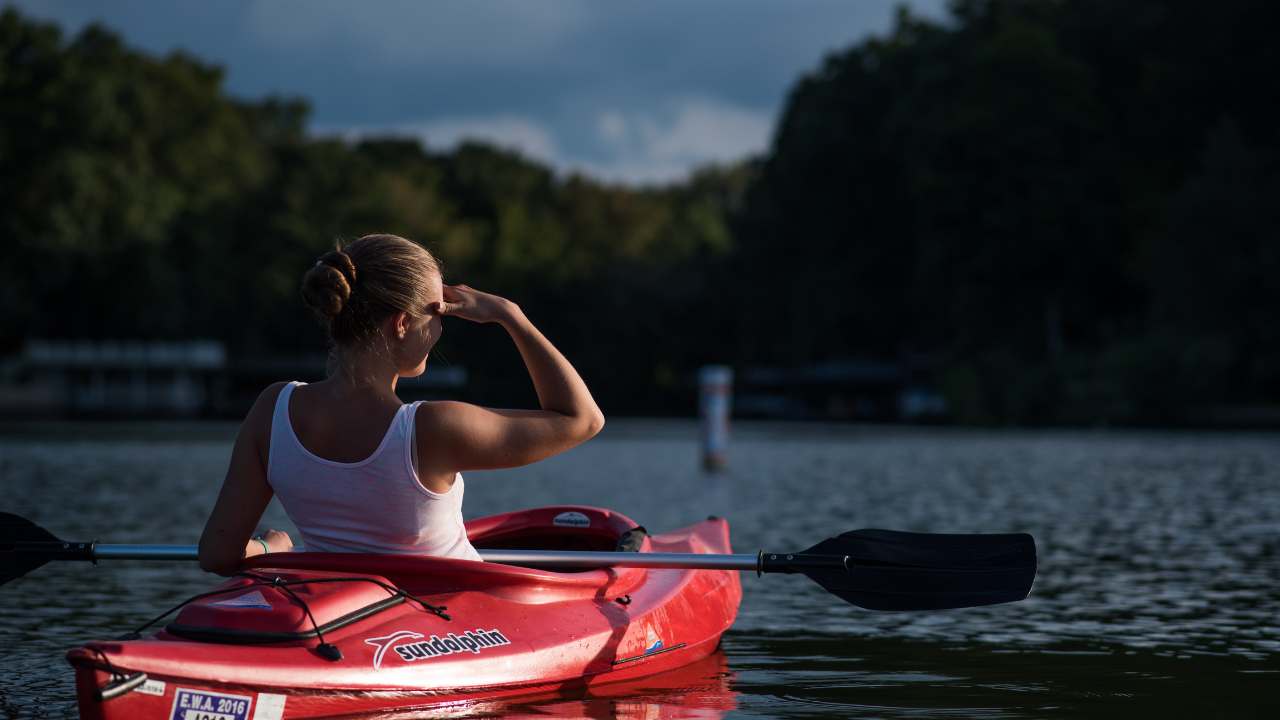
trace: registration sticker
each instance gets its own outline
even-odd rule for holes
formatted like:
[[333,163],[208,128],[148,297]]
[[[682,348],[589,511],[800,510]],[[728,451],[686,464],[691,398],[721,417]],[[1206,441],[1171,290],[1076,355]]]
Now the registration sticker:
[[164,681],[149,679],[137,688],[136,692],[148,695],[159,696],[164,696],[166,685]]
[[237,695],[181,688],[177,688],[170,720],[250,720],[249,713],[252,703],[252,696]]
[[281,720],[287,699],[285,695],[268,693],[258,693],[252,720]]
[[208,603],[210,607],[245,608],[271,610],[273,608],[260,591],[255,591],[217,602]]

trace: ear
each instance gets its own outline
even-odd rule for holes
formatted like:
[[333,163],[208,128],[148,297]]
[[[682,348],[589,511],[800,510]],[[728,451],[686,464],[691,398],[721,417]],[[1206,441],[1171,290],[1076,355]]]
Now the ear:
[[401,311],[392,316],[391,323],[392,334],[395,339],[402,340],[405,338],[408,331],[411,318],[407,312]]

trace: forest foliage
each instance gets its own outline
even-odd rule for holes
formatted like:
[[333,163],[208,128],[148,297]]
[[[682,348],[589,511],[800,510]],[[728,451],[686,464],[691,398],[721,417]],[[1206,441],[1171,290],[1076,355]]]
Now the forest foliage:
[[[962,0],[941,23],[900,13],[892,31],[833,54],[793,86],[766,155],[666,186],[628,187],[562,173],[511,152],[472,142],[442,153],[395,137],[351,143],[308,134],[306,101],[290,98],[240,99],[224,91],[221,69],[179,52],[158,58],[128,47],[114,32],[93,25],[73,37],[9,9],[0,13],[0,230],[8,251],[0,270],[0,354],[32,338],[220,338],[235,357],[315,351],[323,337],[297,300],[300,275],[335,240],[381,230],[419,239],[444,259],[447,278],[514,297],[577,364],[610,412],[688,412],[690,371],[706,362],[793,367],[857,358],[911,364],[948,399],[955,421],[982,423],[1174,423],[1198,421],[1209,407],[1280,404],[1280,98],[1273,4],[1228,0],[1210,5],[1152,1]],[[486,400],[529,392],[514,352],[498,332],[454,324],[441,348],[447,360],[467,366]]]

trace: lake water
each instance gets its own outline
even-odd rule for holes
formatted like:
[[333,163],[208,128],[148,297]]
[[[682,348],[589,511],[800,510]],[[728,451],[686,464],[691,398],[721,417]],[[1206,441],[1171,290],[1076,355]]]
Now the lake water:
[[[800,576],[743,576],[744,596],[738,621],[723,640],[723,652],[679,675],[596,696],[451,709],[450,717],[512,715],[642,718],[783,717],[1280,717],[1280,436],[1259,434],[1028,432],[890,429],[816,425],[736,424],[727,471],[705,476],[699,469],[695,425],[683,421],[617,421],[586,446],[527,469],[468,474],[466,515],[473,516],[543,504],[580,503],[616,508],[658,533],[716,514],[729,518],[736,550],[800,550],[825,537],[860,526],[935,532],[1030,532],[1039,543],[1039,574],[1030,599],[1019,603],[944,612],[876,613],[846,605]],[[194,544],[221,480],[235,427],[68,425],[0,434],[0,510],[26,515],[65,539]],[[74,717],[73,675],[62,654],[85,640],[115,636],[213,582],[192,565],[121,562],[97,566],[56,562],[0,589],[0,717]],[[274,503],[266,523],[292,529]]]

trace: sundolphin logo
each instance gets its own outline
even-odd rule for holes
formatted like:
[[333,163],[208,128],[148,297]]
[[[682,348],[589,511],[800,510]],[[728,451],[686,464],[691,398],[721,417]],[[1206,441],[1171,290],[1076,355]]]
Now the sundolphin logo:
[[366,639],[364,642],[377,648],[374,658],[374,665],[375,669],[379,669],[384,656],[391,644],[406,639],[422,639],[424,635],[416,632],[404,630],[400,630],[386,636],[371,638]]
[[[469,652],[477,655],[484,649],[511,644],[509,640],[496,628],[486,630],[477,628],[459,635],[450,633],[443,637],[433,634],[428,640],[424,634],[406,630],[397,631],[389,635],[366,639],[364,642],[377,648],[374,658],[374,669],[380,669],[381,663],[388,649],[392,649],[402,660],[409,662],[457,653]],[[418,642],[403,643],[406,640],[417,640]]]

